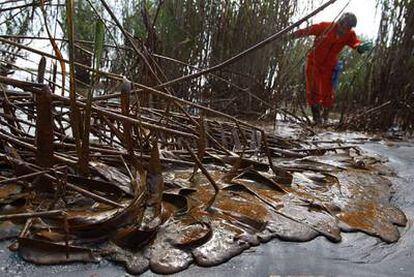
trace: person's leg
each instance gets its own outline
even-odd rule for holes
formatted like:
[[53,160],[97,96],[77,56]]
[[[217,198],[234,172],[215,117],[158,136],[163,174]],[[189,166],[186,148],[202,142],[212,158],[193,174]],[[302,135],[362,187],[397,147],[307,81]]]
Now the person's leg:
[[311,108],[313,120],[314,124],[319,124],[321,120],[320,117],[320,100],[321,102],[320,91],[321,87],[320,82],[320,76],[318,68],[308,61],[306,68],[306,78],[307,100],[308,103]]
[[332,81],[332,70],[325,70],[327,71],[322,71],[321,78],[321,94],[322,116],[322,120],[326,122],[328,119],[329,113],[335,101],[335,95],[333,86]]
[[311,109],[313,118],[313,122],[316,124],[320,124],[321,122],[320,109],[320,105],[316,104],[316,105],[311,106]]

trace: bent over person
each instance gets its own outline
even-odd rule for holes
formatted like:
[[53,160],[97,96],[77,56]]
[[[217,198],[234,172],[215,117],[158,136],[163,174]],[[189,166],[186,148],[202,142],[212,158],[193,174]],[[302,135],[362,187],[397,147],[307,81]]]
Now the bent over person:
[[297,30],[292,34],[293,38],[298,38],[308,36],[315,36],[314,45],[307,56],[306,71],[306,82],[307,100],[312,112],[314,122],[317,124],[321,122],[321,108],[323,108],[323,117],[326,121],[329,110],[333,105],[335,101],[334,84],[334,75],[336,66],[338,62],[338,57],[343,48],[347,46],[357,50],[360,53],[366,52],[372,48],[372,43],[366,43],[362,44],[352,29],[357,25],[357,19],[355,15],[351,13],[344,13],[337,22],[324,22],[316,24],[304,29]]

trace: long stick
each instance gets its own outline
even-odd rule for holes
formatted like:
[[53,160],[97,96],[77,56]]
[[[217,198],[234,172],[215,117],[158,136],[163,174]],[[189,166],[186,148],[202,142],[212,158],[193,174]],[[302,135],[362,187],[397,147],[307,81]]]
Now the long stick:
[[11,178],[4,180],[0,181],[0,186],[10,183],[11,183],[39,176],[47,173],[54,170],[60,170],[67,167],[65,166],[67,165],[63,166],[62,166],[41,171],[27,174],[26,175],[22,175],[17,177]]
[[12,214],[4,215],[0,215],[0,221],[3,221],[13,219],[31,218],[38,217],[50,217],[54,216],[63,215],[65,211],[61,210],[54,210],[52,211],[37,212],[27,213]]

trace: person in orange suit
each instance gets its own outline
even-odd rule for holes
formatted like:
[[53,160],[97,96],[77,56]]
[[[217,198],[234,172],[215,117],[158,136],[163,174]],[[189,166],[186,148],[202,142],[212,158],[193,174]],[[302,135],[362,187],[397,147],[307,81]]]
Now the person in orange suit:
[[338,62],[338,56],[345,46],[355,49],[360,53],[366,52],[372,48],[371,43],[362,43],[352,29],[357,25],[357,17],[352,13],[344,13],[337,22],[324,22],[316,24],[304,29],[299,29],[292,34],[292,38],[297,38],[309,36],[315,36],[314,45],[307,56],[306,71],[306,81],[307,101],[311,109],[315,124],[321,123],[321,108],[323,108],[323,119],[327,119],[329,110],[333,105],[335,101],[334,84],[333,80],[336,66]]

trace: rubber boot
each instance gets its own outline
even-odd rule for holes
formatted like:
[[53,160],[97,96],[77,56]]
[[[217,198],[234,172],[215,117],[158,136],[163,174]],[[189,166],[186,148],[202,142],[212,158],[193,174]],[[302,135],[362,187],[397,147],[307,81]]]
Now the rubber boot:
[[317,125],[321,123],[320,110],[320,106],[318,105],[314,105],[312,106],[311,107],[311,108],[314,124]]

